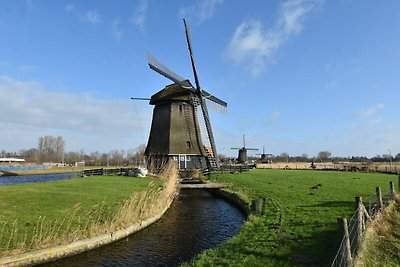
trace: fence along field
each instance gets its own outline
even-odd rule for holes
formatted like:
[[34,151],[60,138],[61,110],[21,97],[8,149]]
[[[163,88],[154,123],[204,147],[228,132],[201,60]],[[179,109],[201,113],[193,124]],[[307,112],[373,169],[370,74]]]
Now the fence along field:
[[[384,199],[382,195],[382,190],[380,187],[376,187],[375,195],[368,196],[363,202],[363,198],[359,196],[355,197],[355,212],[348,222],[346,218],[338,218],[338,224],[342,238],[338,251],[330,267],[338,266],[343,267],[354,266],[355,260],[359,254],[363,243],[363,235],[374,217],[386,207],[395,201],[396,195],[394,188],[394,184],[391,180],[389,183],[389,188],[387,196]],[[398,177],[398,188],[400,192],[400,174]]]

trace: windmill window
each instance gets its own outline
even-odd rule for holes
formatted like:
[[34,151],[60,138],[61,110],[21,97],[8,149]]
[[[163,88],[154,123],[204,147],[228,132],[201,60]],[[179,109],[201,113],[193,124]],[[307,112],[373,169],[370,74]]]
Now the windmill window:
[[191,148],[191,142],[189,141],[186,142],[187,148]]

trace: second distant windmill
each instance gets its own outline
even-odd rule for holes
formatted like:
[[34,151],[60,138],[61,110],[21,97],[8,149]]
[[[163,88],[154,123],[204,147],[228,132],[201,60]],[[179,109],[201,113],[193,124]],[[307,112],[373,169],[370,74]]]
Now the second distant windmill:
[[261,154],[257,154],[255,155],[259,155],[261,156],[260,161],[262,163],[272,163],[270,158],[269,157],[273,155],[269,153],[265,153],[265,147],[263,147],[263,153]]
[[250,150],[258,151],[258,149],[256,148],[247,148],[245,142],[245,135],[243,135],[243,147],[241,148],[232,148],[230,149],[238,150],[238,157],[237,159],[238,163],[244,164],[247,163],[248,159],[247,158],[247,151]]

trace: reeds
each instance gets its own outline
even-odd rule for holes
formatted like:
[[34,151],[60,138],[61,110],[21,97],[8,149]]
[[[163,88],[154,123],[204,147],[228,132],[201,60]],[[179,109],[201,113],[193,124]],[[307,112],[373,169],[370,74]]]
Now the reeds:
[[5,218],[0,215],[0,256],[5,256],[17,254],[23,252],[50,247],[96,236],[107,233],[113,233],[118,230],[122,229],[156,215],[163,211],[166,207],[167,203],[170,203],[177,194],[178,172],[175,164],[171,163],[165,165],[158,177],[164,181],[163,185],[158,185],[151,181],[145,191],[134,192],[130,197],[123,202],[121,207],[115,211],[108,202],[106,198],[100,203],[94,205],[87,209],[82,209],[80,202],[66,210],[60,218],[48,218],[45,216],[39,216],[35,222],[26,223],[19,222],[17,218]]

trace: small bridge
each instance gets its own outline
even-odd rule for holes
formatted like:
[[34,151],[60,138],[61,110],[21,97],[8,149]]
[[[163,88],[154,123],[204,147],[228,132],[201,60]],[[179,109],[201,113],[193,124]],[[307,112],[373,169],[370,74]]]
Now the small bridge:
[[179,188],[188,189],[220,189],[229,187],[230,186],[226,184],[216,183],[197,183],[193,184],[187,183],[182,183],[184,184],[179,184]]

